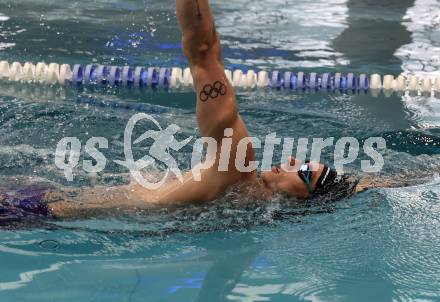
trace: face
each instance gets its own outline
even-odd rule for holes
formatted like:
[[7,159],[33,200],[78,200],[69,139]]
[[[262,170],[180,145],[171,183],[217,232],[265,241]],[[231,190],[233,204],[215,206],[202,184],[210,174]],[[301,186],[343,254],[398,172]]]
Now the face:
[[[291,197],[302,199],[309,197],[309,192],[308,187],[300,177],[298,174],[299,169],[303,163],[296,159],[297,158],[290,157],[288,161],[276,167],[272,167],[272,171],[263,172],[261,176],[265,185],[275,193],[284,193]],[[315,184],[321,170],[321,164],[313,162],[309,163],[309,165],[313,172],[312,181],[312,186]]]

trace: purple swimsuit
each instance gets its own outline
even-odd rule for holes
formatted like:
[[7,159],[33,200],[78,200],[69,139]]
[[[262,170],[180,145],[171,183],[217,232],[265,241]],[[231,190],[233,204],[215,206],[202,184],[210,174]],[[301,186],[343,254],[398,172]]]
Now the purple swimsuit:
[[5,219],[18,219],[24,217],[53,217],[47,205],[44,201],[45,193],[48,189],[36,185],[32,185],[20,189],[0,191],[1,198],[0,201],[0,220]]

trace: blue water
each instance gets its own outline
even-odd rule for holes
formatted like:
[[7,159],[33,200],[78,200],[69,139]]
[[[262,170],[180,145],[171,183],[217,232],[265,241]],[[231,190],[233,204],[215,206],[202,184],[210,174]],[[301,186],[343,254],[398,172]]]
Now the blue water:
[[[408,188],[376,189],[330,205],[309,208],[282,200],[243,206],[233,193],[206,206],[188,206],[106,218],[35,223],[3,223],[0,232],[0,301],[340,301],[440,301],[440,180],[434,176],[429,182]],[[225,63],[228,67],[363,72],[398,73],[402,72],[435,73],[439,70],[440,25],[438,0],[374,1],[370,0],[284,1],[240,1],[215,1],[212,5],[224,48]],[[191,91],[162,92],[104,89],[65,89],[1,83],[0,90],[0,176],[2,185],[50,182],[69,186],[116,185],[130,181],[128,172],[112,162],[94,179],[78,168],[74,183],[68,183],[53,161],[56,144],[63,137],[76,136],[83,142],[93,136],[105,136],[110,143],[105,155],[113,160],[123,158],[123,132],[128,119],[137,111],[96,105],[100,102],[143,103],[162,126],[177,123],[181,128],[181,138],[198,135],[195,118],[194,95]],[[187,64],[181,53],[180,37],[174,12],[174,1],[107,1],[22,0],[0,2],[0,59],[35,62],[128,64],[139,65],[182,66]],[[435,173],[440,163],[440,100],[423,96],[311,94],[259,90],[237,92],[239,108],[251,134],[262,139],[272,131],[280,137],[335,137],[352,136],[361,140],[371,136],[384,136],[388,147],[383,153],[385,164],[382,176],[392,178],[408,171],[419,171],[422,175]],[[191,150],[185,150],[177,155],[181,168],[189,167]],[[349,167],[360,174],[361,157]],[[332,154],[327,152],[323,160],[331,162]]]

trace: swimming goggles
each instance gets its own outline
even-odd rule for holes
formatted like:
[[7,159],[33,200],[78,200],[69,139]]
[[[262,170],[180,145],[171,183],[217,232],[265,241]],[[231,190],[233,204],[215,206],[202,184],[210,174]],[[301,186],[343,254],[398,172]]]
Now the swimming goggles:
[[309,164],[302,164],[298,172],[298,174],[301,180],[307,185],[309,193],[312,194],[313,194],[313,190],[311,182],[313,172],[312,174]]
[[[301,180],[307,185],[309,193],[311,194],[315,193],[314,192],[311,181],[313,173],[310,167],[309,163],[306,163],[301,166],[298,172],[298,174]],[[318,189],[324,186],[329,178],[327,177],[331,174],[335,174],[333,176],[334,179],[337,175],[337,173],[331,170],[328,166],[324,165],[324,169],[323,169],[319,178],[316,184],[316,189]]]

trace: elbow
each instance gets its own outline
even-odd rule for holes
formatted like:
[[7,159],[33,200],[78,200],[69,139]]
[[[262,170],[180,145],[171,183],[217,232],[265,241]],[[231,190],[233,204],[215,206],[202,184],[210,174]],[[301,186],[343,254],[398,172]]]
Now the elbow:
[[236,122],[238,118],[238,113],[236,107],[234,106],[235,107],[230,110],[220,111],[217,116],[217,119],[216,124],[218,127],[222,132],[227,128],[233,128],[233,127]]
[[221,110],[214,116],[210,117],[211,123],[199,123],[199,125],[207,125],[208,128],[203,129],[201,126],[202,133],[214,138],[217,140],[221,140],[223,138],[225,129],[229,128],[233,128],[237,121],[239,117],[236,108],[230,110]]

